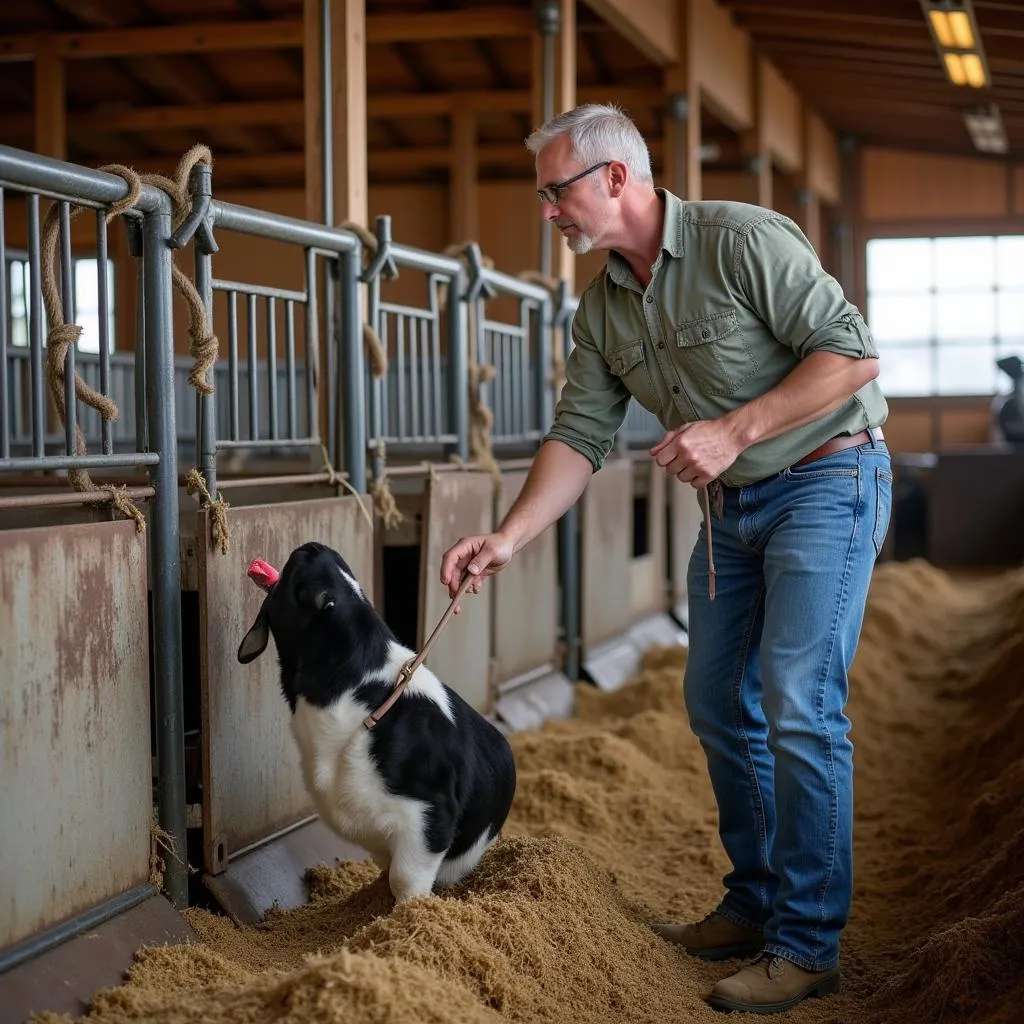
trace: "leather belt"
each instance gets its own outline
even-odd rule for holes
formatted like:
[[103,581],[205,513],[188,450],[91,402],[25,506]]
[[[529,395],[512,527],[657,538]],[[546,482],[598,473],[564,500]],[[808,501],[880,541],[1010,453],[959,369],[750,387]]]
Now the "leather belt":
[[877,442],[883,440],[884,436],[880,428],[872,427],[863,430],[853,435],[838,435],[832,438],[793,464],[795,466],[801,466],[846,449],[864,444],[872,441]]

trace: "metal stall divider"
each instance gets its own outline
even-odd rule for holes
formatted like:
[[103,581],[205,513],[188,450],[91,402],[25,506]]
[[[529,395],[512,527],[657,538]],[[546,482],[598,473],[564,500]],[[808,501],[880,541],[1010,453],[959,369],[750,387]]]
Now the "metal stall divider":
[[[376,219],[377,256],[363,276],[369,286],[369,319],[387,353],[387,374],[368,382],[368,438],[374,487],[386,487],[388,501],[381,504],[384,527],[380,532],[381,611],[403,643],[417,651],[449,605],[449,596],[436,577],[442,554],[458,536],[490,531],[493,521],[492,480],[474,463],[470,440],[470,352],[467,331],[466,273],[462,261],[393,242],[390,218],[383,215]],[[464,600],[458,627],[443,631],[427,660],[433,671],[480,712],[490,710],[489,674],[491,623],[489,609],[492,598],[486,588],[481,595]]]
[[[199,492],[201,507],[195,522],[195,569],[186,574],[198,594],[198,652],[202,802],[202,854],[205,884],[235,921],[254,922],[274,903],[286,908],[306,902],[304,872],[310,865],[337,857],[364,858],[366,852],[346,844],[320,823],[305,787],[273,656],[242,667],[236,660],[237,645],[255,617],[263,595],[246,580],[246,567],[256,557],[282,568],[292,549],[311,539],[325,543],[344,556],[371,602],[374,598],[374,534],[366,482],[365,416],[362,398],[365,371],[358,294],[361,242],[352,232],[215,200],[208,203],[204,229],[196,234],[196,283],[211,323],[222,309],[227,330],[227,370],[220,381],[225,394],[202,394],[197,402],[197,449],[202,481],[191,475],[190,486]],[[216,278],[216,233],[244,237],[248,243],[280,245],[283,254],[268,273],[279,276],[289,262],[303,277],[301,289]],[[324,434],[327,388],[337,389],[333,405],[343,423],[344,470],[332,467]],[[323,313],[320,268],[339,315],[339,330]],[[229,479],[218,476],[217,455],[243,460]],[[321,374],[325,351],[336,347],[335,374]],[[227,510],[222,494],[231,493],[237,503]],[[245,351],[241,354],[241,311],[244,315]],[[194,184],[201,193],[209,188],[201,179]]]
[[[655,416],[631,398],[611,453],[600,471],[594,474],[563,532],[562,550],[577,561],[571,573],[566,568],[566,577],[579,587],[577,600],[566,599],[564,617],[578,622],[579,663],[586,676],[602,689],[616,689],[638,670],[644,651],[655,645],[673,646],[685,641],[685,634],[670,614],[671,541],[667,499],[677,487],[667,480],[646,451],[663,433]],[[565,360],[572,348],[571,323],[579,298],[567,296],[561,301]],[[620,586],[608,587],[609,578],[623,581]]]
[[[99,269],[107,262],[107,212],[130,193],[123,178],[0,145],[0,261],[5,277],[0,291],[0,471],[10,493],[0,499],[0,593],[0,642],[6,686],[2,689],[0,811],[5,841],[0,846],[0,885],[8,912],[0,922],[0,1006],[6,1016],[36,1010],[81,1011],[77,999],[97,981],[114,984],[128,960],[117,936],[153,942],[184,938],[192,933],[161,894],[150,866],[154,809],[169,844],[161,887],[179,909],[187,904],[176,467],[171,314],[170,201],[162,191],[146,185],[124,217],[142,239],[145,370],[134,446],[115,451],[110,422],[100,425],[100,452],[80,450],[78,431],[83,404],[128,403],[127,394],[113,394],[106,273],[97,273],[97,396],[76,384],[77,332],[73,327],[76,304],[71,226],[73,209],[93,209]],[[27,272],[18,295],[26,337],[12,338],[12,280],[4,250],[11,209],[23,208]],[[81,472],[132,469],[148,473],[148,484],[121,489],[109,481],[91,483]],[[147,518],[106,518],[94,510],[115,500],[121,510],[137,511],[129,502],[147,503]],[[45,310],[43,294],[51,254],[60,300]],[[49,403],[65,410],[63,437],[47,431]],[[42,199],[56,203],[55,236],[43,233]],[[102,941],[89,944],[75,938],[88,929]],[[63,367],[49,359],[66,342]],[[69,983],[52,986],[55,971]]]
[[[493,367],[493,377],[480,376],[480,398],[493,417],[489,440],[498,470],[493,523],[500,523],[520,493],[530,465],[524,457],[535,453],[554,416],[555,388],[554,333],[556,329],[556,296],[540,285],[488,268],[474,245],[469,250],[472,345],[478,366]],[[569,716],[574,705],[572,684],[566,674],[566,633],[560,605],[558,524],[543,532],[493,579],[491,688],[493,709],[498,719],[513,729],[535,727],[548,718]]]

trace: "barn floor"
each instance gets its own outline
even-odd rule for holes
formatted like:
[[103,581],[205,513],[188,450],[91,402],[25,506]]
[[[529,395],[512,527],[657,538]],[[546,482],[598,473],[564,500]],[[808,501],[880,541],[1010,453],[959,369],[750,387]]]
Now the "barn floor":
[[[701,916],[715,904],[725,863],[717,839],[714,807],[701,753],[681,713],[680,651],[652,651],[638,679],[614,695],[581,686],[577,718],[513,737],[521,779],[510,827],[469,883],[445,897],[413,902],[391,914],[385,887],[372,866],[348,863],[315,872],[313,903],[244,930],[204,911],[187,912],[203,944],[143,951],[126,986],[99,994],[88,1019],[93,1022],[395,1022],[666,1022],[764,1019],[717,1015],[701,999],[711,984],[736,965],[704,965],[660,941],[647,928],[652,920]],[[784,1018],[795,1023],[878,1024],[901,1021],[1006,1024],[1020,1021],[1024,997],[1024,616],[1024,571],[958,582],[925,563],[880,565],[873,585],[862,643],[852,674],[851,716],[856,753],[856,889],[852,920],[843,940],[844,991],[839,996],[803,1004]]]

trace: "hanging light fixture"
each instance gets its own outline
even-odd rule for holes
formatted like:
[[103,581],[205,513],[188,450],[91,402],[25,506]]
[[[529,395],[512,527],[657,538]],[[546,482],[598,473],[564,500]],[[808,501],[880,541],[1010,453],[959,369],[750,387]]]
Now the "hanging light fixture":
[[941,61],[948,79],[955,86],[986,88],[990,85],[990,75],[971,0],[920,0],[924,12]]

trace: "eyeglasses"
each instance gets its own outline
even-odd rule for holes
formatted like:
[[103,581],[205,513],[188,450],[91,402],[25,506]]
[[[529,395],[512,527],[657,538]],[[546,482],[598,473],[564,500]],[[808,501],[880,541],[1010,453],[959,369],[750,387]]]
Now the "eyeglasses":
[[553,205],[558,205],[565,190],[573,183],[591,174],[595,171],[609,165],[612,161],[601,162],[563,181],[549,185],[536,191],[540,202],[547,202]]

